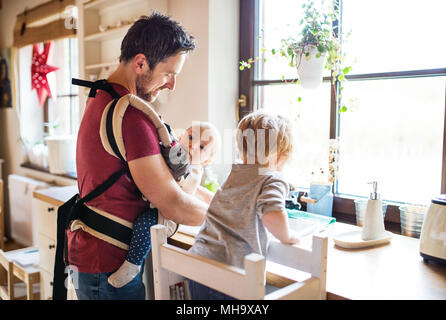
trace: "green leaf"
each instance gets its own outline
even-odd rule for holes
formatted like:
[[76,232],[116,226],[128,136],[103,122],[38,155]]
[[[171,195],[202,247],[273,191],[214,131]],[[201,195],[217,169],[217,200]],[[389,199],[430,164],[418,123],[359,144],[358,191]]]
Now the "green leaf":
[[302,102],[302,98],[300,97],[298,97],[297,101],[300,102]]
[[345,80],[345,78],[343,74],[339,75],[339,81],[341,81],[341,82]]
[[239,69],[242,71],[246,68],[242,65],[240,65]]
[[339,112],[346,112],[347,110],[347,108],[344,104],[341,109],[340,108]]
[[346,67],[343,69],[343,73],[345,74],[348,74],[352,69],[352,67]]
[[276,50],[273,48],[271,51],[271,52],[274,56],[276,54]]

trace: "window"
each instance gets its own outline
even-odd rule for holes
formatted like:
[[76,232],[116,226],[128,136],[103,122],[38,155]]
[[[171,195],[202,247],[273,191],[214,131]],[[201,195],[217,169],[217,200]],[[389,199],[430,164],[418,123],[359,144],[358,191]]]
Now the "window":
[[[338,0],[342,12],[339,24],[344,31],[352,31],[343,48],[352,63],[353,69],[343,86],[342,99],[356,98],[359,108],[340,114],[329,74],[325,73],[323,85],[313,90],[304,90],[294,83],[297,78],[297,71],[287,66],[286,60],[278,56],[268,56],[266,63],[261,58],[252,69],[240,72],[240,93],[248,97],[248,107],[241,108],[240,117],[254,109],[260,108],[284,114],[292,118],[295,123],[296,154],[288,169],[287,175],[295,186],[308,187],[313,178],[311,173],[328,166],[328,139],[338,138],[340,143],[339,174],[333,190],[340,200],[354,196],[367,197],[370,191],[369,181],[380,181],[379,187],[383,200],[426,204],[434,196],[446,192],[445,108],[446,68],[446,21],[443,16],[446,9],[445,1],[429,0],[420,2],[403,0],[375,1]],[[240,61],[259,56],[263,58],[261,48],[279,47],[281,40],[296,31],[302,0],[241,0],[240,5]]]
[[[46,168],[48,164],[46,157],[47,152],[44,139],[48,136],[76,136],[79,124],[78,97],[78,88],[71,85],[71,77],[77,77],[78,71],[78,63],[77,52],[78,40],[74,38],[62,38],[53,42],[47,63],[58,68],[55,72],[48,73],[47,78],[51,90],[52,98],[47,98],[43,106],[39,105],[36,91],[31,89],[31,61],[33,48],[32,44],[19,49],[17,53],[18,84],[20,101],[18,111],[20,122],[20,135],[25,147],[30,165],[41,168]],[[42,50],[43,44],[40,44]]]
[[71,84],[71,78],[78,78],[78,61],[77,54],[78,50],[77,45],[78,42],[76,38],[68,38],[61,40],[55,40],[53,49],[56,54],[54,55],[53,64],[59,67],[53,78],[53,85],[56,89],[56,99],[48,99],[48,117],[47,122],[50,126],[49,135],[77,135],[77,130],[79,125],[78,98],[78,87]]

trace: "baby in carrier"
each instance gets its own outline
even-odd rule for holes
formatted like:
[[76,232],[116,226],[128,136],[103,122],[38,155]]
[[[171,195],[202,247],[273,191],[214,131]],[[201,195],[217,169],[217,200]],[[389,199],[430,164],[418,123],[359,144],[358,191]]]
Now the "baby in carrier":
[[[179,137],[178,141],[187,152],[188,158],[191,164],[189,173],[178,183],[184,191],[190,194],[194,194],[200,184],[205,166],[211,163],[221,143],[221,138],[217,129],[210,122],[198,122],[193,124]],[[145,211],[138,216],[133,225],[133,231],[131,240],[126,258],[120,268],[109,276],[108,281],[111,285],[117,288],[122,287],[131,281],[140,271],[142,264],[151,248],[150,231],[151,226],[161,223],[156,215],[151,211]]]

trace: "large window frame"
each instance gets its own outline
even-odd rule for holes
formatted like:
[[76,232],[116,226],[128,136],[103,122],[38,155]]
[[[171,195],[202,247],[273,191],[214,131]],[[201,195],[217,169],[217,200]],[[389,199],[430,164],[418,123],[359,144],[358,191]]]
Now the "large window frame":
[[[257,30],[259,30],[259,0],[240,0],[240,31],[239,44],[240,61],[245,61],[259,54],[259,48],[257,48],[256,40],[258,36]],[[238,115],[239,119],[257,108],[256,91],[259,87],[263,86],[279,84],[293,85],[297,79],[287,79],[255,80],[255,67],[239,72],[239,96],[241,99],[243,94],[246,98],[246,106],[238,108]],[[369,73],[346,75],[347,81],[381,80],[386,79],[416,78],[425,77],[446,76],[446,68],[433,69],[413,70],[390,72]],[[333,215],[338,221],[356,224],[354,200],[346,196],[337,193],[337,186],[335,183],[334,190]],[[339,109],[340,101],[335,100],[338,95],[334,94],[339,90],[339,83],[331,84],[330,122],[329,139],[333,139],[339,136],[339,128],[340,118]],[[385,219],[386,229],[399,233],[400,231],[400,213],[397,205],[389,204]],[[441,179],[441,193],[446,193],[446,111],[445,114],[443,136],[442,168]],[[342,13],[342,0],[333,0],[337,1]],[[331,77],[323,77],[324,82],[331,81]],[[446,87],[445,89],[445,111],[446,109]],[[342,22],[340,26],[342,29]]]

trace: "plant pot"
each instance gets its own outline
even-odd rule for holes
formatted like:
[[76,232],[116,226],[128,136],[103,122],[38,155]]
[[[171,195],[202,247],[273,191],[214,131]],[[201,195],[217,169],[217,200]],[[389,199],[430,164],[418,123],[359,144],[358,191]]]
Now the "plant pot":
[[77,171],[76,170],[75,165],[75,141],[74,137],[70,136],[55,136],[44,138],[47,144],[48,150],[48,161],[49,169],[50,173],[57,174],[63,174]]
[[[297,59],[298,67],[297,69],[299,81],[304,89],[313,89],[318,87],[322,83],[323,77],[323,70],[325,59],[326,54],[321,54],[321,56],[316,59],[316,55],[318,52],[317,48],[313,46],[309,46],[305,48],[304,53]],[[308,57],[306,57],[305,52],[309,52],[310,53]],[[298,62],[300,58],[300,63]]]
[[[357,226],[363,227],[363,224],[366,210],[368,201],[367,199],[358,199],[354,200],[356,216],[356,220]],[[387,203],[382,202],[382,207],[383,219],[385,219],[387,207]]]

